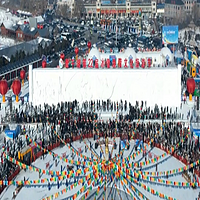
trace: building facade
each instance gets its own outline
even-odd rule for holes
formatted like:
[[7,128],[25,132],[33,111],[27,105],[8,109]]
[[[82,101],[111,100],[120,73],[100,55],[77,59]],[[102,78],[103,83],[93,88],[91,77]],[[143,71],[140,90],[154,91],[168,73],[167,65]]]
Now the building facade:
[[96,17],[100,19],[105,18],[110,16],[114,18],[119,17],[129,17],[133,16],[137,17],[140,9],[142,10],[142,15],[150,16],[156,15],[157,9],[157,4],[155,0],[154,0],[150,3],[132,2],[128,0],[127,1],[119,2],[117,4],[99,0],[97,0],[96,4],[85,4],[85,6],[87,17],[95,18]]
[[13,25],[10,23],[2,23],[1,26],[1,35],[4,36],[15,39],[19,41],[29,41],[35,39],[40,36],[41,37],[47,38],[49,37],[49,33],[48,28],[42,25],[37,25],[39,26],[35,28],[31,27],[30,26],[29,24],[17,25]]
[[75,5],[75,0],[59,0],[58,2],[57,0],[57,5],[60,6],[67,5],[69,8],[71,12],[72,15],[74,13]]
[[192,14],[193,9],[193,5],[194,7],[195,5],[197,1],[198,0],[183,0],[184,6],[185,6],[184,9],[186,13],[191,14]]
[[165,3],[165,17],[170,18],[174,18],[179,17],[183,15],[185,11],[185,7],[183,1],[181,0],[166,0]]

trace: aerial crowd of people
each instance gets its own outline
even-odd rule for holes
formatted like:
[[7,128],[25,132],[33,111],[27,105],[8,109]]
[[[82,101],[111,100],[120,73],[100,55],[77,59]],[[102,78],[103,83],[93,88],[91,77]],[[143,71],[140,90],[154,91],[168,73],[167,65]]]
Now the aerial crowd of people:
[[[177,109],[172,110],[172,108],[164,107],[159,108],[156,104],[154,109],[147,106],[146,102],[136,102],[135,106],[133,104],[121,101],[117,102],[105,101],[93,101],[85,102],[80,105],[76,99],[75,101],[62,103],[56,105],[50,106],[46,104],[42,106],[32,106],[31,104],[27,104],[21,111],[15,110],[12,113],[12,119],[14,122],[23,124],[21,127],[22,133],[12,140],[8,141],[4,140],[5,145],[8,155],[18,160],[18,151],[20,151],[26,146],[30,144],[29,140],[23,142],[21,135],[26,134],[35,141],[41,140],[43,147],[56,143],[59,139],[54,133],[55,129],[62,140],[68,140],[72,145],[75,136],[81,136],[81,140],[87,135],[91,133],[94,137],[94,144],[100,135],[104,138],[108,137],[113,138],[115,134],[123,140],[138,139],[144,142],[153,138],[152,148],[158,143],[165,147],[171,148],[170,147],[180,142],[188,133],[189,128],[187,124],[181,120],[180,115],[177,111]],[[199,137],[196,141],[190,133],[188,138],[187,136],[175,151],[176,154],[185,157],[188,163],[191,163],[199,159]],[[0,179],[6,180],[16,167],[13,163],[3,158],[1,154]],[[114,113],[113,117],[105,121],[100,117],[103,112],[109,113],[113,112]],[[29,165],[32,163],[29,157],[21,161]],[[30,127],[30,123],[37,123],[35,129]],[[199,170],[199,166],[194,166],[192,173],[195,169]],[[146,159],[147,155],[143,155]]]

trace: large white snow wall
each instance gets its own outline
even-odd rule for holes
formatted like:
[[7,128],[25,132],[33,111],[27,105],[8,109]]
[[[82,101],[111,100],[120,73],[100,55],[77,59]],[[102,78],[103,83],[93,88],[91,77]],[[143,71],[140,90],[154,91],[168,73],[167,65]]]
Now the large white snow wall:
[[113,101],[126,100],[134,104],[136,100],[142,101],[140,100],[147,101],[148,106],[153,106],[156,104],[164,106],[180,106],[181,100],[181,65],[176,68],[136,69],[55,69],[57,68],[35,69],[28,71],[33,74],[29,76],[30,85],[29,98],[33,105],[45,104],[43,103],[56,104],[62,101],[72,101],[76,99],[80,102],[88,100],[98,100],[96,99],[105,100],[110,99]]

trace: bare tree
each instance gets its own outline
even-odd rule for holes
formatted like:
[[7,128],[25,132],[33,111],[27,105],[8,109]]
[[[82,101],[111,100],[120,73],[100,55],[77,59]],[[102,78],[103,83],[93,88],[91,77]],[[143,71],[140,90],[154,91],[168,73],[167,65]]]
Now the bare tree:
[[188,25],[192,19],[192,16],[190,15],[185,16],[185,13],[183,12],[179,14],[179,15],[172,19],[171,24],[178,25],[180,30],[181,29],[182,29],[188,26]]
[[85,12],[85,8],[83,0],[76,0],[74,8],[73,16],[79,18],[81,18]]
[[191,39],[191,32],[189,30],[188,35],[188,41],[192,40]]
[[199,20],[200,16],[200,10],[195,1],[195,5],[194,3],[192,10],[193,16],[193,20],[196,25],[198,25]]
[[188,35],[187,37],[187,32],[185,30],[184,37],[184,45],[186,43],[187,39]]
[[57,11],[56,12],[57,16],[62,17],[65,19],[69,17],[70,13],[69,15],[70,11],[70,9],[68,5],[66,4],[62,5],[61,5],[57,7]]
[[46,9],[48,2],[47,0],[36,0],[32,1],[20,0],[10,0],[4,5],[6,8],[10,8],[11,10],[16,9],[16,10],[18,9],[31,12],[31,13],[36,14],[43,14]]

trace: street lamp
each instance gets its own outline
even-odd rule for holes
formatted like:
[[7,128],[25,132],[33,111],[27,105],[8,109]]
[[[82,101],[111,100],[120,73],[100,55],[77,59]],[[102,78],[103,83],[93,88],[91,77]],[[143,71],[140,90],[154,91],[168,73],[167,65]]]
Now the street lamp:
[[117,30],[118,32],[117,28],[118,30],[117,25],[118,14],[117,5],[118,1],[116,0],[116,47],[117,45]]

